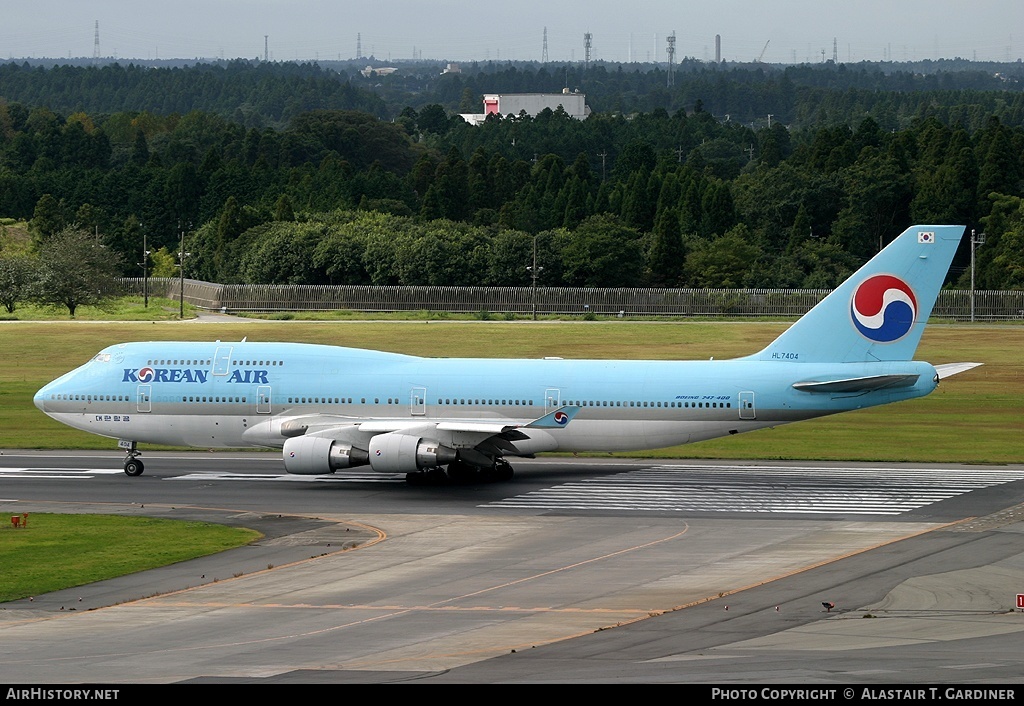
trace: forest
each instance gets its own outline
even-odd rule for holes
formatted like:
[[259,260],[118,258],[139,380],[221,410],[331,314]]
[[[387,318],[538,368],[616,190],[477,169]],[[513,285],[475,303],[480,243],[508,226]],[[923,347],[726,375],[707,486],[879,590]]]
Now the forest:
[[[127,276],[148,273],[174,275],[183,243],[185,276],[214,282],[438,285],[529,285],[604,287],[832,287],[912,223],[957,223],[986,236],[977,253],[977,287],[1012,290],[1024,286],[1024,76],[1020,63],[994,66],[961,61],[906,65],[713,65],[686,59],[669,74],[663,66],[479,64],[444,74],[438,66],[403,65],[388,76],[363,76],[352,63],[293,64],[238,61],[180,66],[0,63],[0,280],[4,258],[31,256],[70,228],[94,234]],[[594,112],[583,121],[556,110],[488,118],[480,127],[467,124],[457,113],[480,112],[483,92],[560,92],[564,86],[582,91]],[[969,259],[966,237],[949,283],[963,285]]]

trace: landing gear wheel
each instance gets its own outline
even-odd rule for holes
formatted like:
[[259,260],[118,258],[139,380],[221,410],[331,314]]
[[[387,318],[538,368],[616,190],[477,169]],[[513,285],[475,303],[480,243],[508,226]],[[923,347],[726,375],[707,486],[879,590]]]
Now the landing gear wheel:
[[135,441],[121,440],[118,446],[125,450],[126,456],[124,463],[124,471],[127,476],[138,476],[142,474],[144,470],[144,463],[137,458],[141,456],[141,452],[137,450],[137,444]]
[[419,472],[411,472],[406,474],[406,482],[411,485],[425,486],[428,485],[442,485],[448,482],[448,477],[442,468],[436,467]]
[[447,467],[447,474],[451,482],[458,484],[468,484],[480,481],[482,473],[479,467],[459,461],[452,461]]
[[510,464],[500,459],[495,462],[494,467],[482,469],[480,473],[480,481],[489,483],[500,482],[511,480],[513,476],[513,470]]
[[508,462],[503,459],[498,459],[495,464],[494,477],[496,481],[511,481],[514,475],[514,469]]

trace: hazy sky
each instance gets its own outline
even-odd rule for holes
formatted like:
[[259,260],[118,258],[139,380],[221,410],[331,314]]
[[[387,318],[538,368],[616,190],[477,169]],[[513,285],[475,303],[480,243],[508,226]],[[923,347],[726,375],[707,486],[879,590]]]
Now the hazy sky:
[[263,57],[266,45],[271,61],[353,59],[358,49],[383,61],[418,58],[456,61],[517,59],[542,60],[545,27],[549,61],[582,61],[585,57],[584,33],[592,34],[590,60],[625,61],[666,61],[667,36],[676,33],[675,58],[714,59],[715,35],[721,35],[723,59],[778,63],[817,62],[837,56],[840,62],[891,60],[897,61],[960,57],[979,60],[1016,61],[1024,54],[1024,0],[700,0],[635,0],[398,0],[346,2],[323,0],[179,0],[172,2],[135,0],[0,0],[0,58],[89,57],[94,55],[95,23],[99,22],[100,56],[122,59]]

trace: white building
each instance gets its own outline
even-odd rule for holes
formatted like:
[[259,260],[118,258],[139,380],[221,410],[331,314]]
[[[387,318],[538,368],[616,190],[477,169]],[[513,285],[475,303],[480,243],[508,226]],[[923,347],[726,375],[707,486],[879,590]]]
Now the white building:
[[484,113],[480,114],[461,114],[461,117],[471,124],[477,125],[483,122],[488,115],[495,114],[502,116],[517,115],[523,112],[532,117],[547,109],[556,110],[559,106],[571,117],[582,120],[588,117],[592,110],[585,104],[585,94],[565,88],[561,93],[485,94],[483,98]]
[[384,76],[389,75],[397,71],[397,68],[393,67],[383,67],[375,68],[371,66],[368,66],[359,72],[365,77],[375,76]]

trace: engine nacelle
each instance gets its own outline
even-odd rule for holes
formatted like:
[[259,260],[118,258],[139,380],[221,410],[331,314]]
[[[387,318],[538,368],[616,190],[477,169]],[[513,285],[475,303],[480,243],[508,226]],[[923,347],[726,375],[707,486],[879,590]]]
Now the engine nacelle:
[[369,442],[369,462],[374,471],[400,473],[418,472],[424,469],[448,464],[456,460],[457,454],[455,450],[441,445],[439,442],[405,434],[391,432],[374,436]]
[[368,464],[367,452],[340,441],[324,437],[309,437],[288,438],[284,443],[283,454],[285,467],[288,473],[305,475],[328,474],[342,468]]

